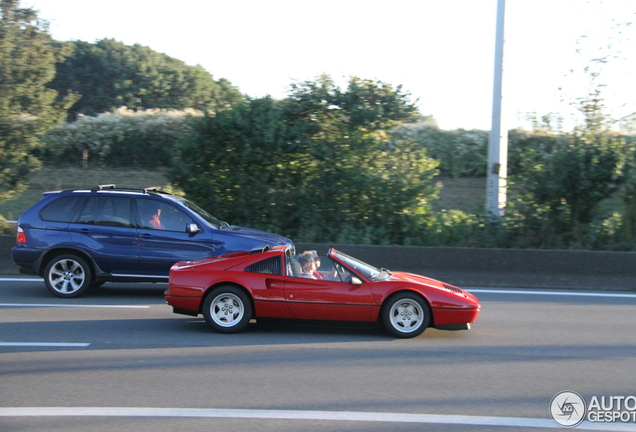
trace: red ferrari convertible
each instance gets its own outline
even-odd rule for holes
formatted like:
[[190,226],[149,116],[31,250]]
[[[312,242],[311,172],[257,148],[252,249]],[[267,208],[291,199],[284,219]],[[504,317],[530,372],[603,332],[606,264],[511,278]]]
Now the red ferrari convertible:
[[278,318],[343,321],[380,322],[392,336],[403,338],[419,336],[427,327],[452,330],[467,329],[477,319],[481,304],[475,296],[459,288],[420,275],[379,269],[331,248],[324,258],[311,251],[296,255],[290,247],[281,246],[234,253],[193,261],[182,261],[172,266],[165,298],[175,313],[196,316],[201,313],[210,327],[219,333],[233,333],[243,330],[253,318]]

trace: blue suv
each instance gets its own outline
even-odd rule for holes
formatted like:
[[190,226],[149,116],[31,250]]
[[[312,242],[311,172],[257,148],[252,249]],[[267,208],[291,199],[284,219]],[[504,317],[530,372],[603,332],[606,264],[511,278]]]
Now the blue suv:
[[21,215],[18,221],[16,245],[12,250],[12,258],[22,273],[42,276],[49,291],[59,297],[78,297],[88,289],[109,282],[167,282],[170,267],[177,261],[198,259],[232,252],[249,250],[266,245],[294,245],[290,239],[262,231],[229,225],[219,220],[188,200],[156,189],[122,189],[108,184],[91,189],[78,189],[43,193],[43,199]]

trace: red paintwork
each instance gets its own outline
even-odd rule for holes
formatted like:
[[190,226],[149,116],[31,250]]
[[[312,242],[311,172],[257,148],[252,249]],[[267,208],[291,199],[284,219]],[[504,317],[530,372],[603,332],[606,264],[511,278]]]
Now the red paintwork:
[[201,260],[177,263],[171,269],[168,289],[165,293],[166,302],[173,307],[176,313],[201,314],[201,306],[206,293],[216,286],[229,284],[241,287],[250,294],[253,301],[255,318],[286,318],[345,321],[377,321],[383,302],[392,294],[399,291],[411,291],[422,295],[430,305],[432,313],[431,327],[446,325],[471,323],[476,320],[481,307],[478,299],[468,292],[427,277],[409,273],[395,272],[386,280],[371,281],[356,273],[362,284],[354,285],[350,283],[308,279],[279,275],[245,272],[247,266],[275,256],[279,257],[284,273],[286,247],[277,247],[261,253],[242,252]]

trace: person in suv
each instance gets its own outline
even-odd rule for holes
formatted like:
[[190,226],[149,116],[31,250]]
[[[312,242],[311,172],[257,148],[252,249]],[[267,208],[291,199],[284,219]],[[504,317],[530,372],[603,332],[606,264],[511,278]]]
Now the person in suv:
[[170,268],[177,261],[198,259],[265,246],[294,245],[290,239],[262,231],[230,225],[217,219],[190,201],[155,189],[123,189],[108,184],[91,189],[77,189],[43,193],[43,199],[22,214],[17,223],[16,246],[12,248],[12,258],[22,273],[40,275],[50,292],[59,297],[78,297],[92,286],[98,286],[106,282],[167,282]]

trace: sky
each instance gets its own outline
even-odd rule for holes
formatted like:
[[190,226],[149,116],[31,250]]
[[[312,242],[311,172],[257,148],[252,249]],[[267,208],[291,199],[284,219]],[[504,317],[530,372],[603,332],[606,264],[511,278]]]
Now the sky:
[[[498,0],[176,0],[21,0],[20,5],[39,11],[39,17],[48,21],[50,34],[58,41],[77,40],[92,42],[109,37],[129,45],[137,43],[193,65],[201,65],[217,79],[226,78],[243,93],[253,97],[285,97],[292,82],[311,80],[324,73],[329,74],[342,89],[350,76],[381,81],[407,90],[423,115],[433,115],[442,129],[491,129],[496,22]],[[572,103],[590,93],[591,79],[583,68],[597,65],[589,59],[610,55],[597,79],[611,115],[618,118],[636,111],[636,25],[624,25],[636,20],[636,0],[506,0],[502,115],[508,128],[528,127],[528,112],[541,116],[555,112],[564,118],[564,129],[577,120]]]

